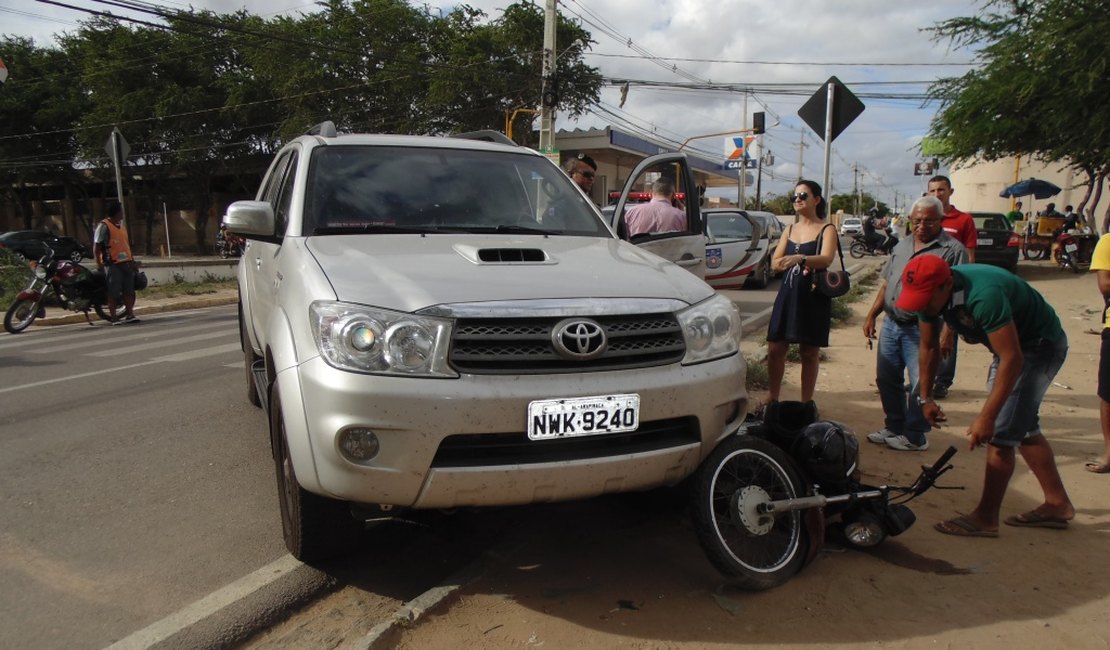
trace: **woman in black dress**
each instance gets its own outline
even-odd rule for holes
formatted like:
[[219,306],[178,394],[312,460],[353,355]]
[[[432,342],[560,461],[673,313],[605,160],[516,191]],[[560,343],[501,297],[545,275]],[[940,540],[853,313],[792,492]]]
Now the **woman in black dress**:
[[796,185],[792,199],[797,218],[779,241],[772,259],[772,268],[784,274],[771,315],[767,337],[768,343],[769,401],[779,401],[788,345],[792,343],[799,343],[802,362],[801,385],[801,402],[812,401],[818,372],[820,347],[827,347],[831,320],[831,299],[813,290],[812,271],[829,267],[836,257],[838,232],[835,227],[825,222],[827,207],[818,183],[802,179]]

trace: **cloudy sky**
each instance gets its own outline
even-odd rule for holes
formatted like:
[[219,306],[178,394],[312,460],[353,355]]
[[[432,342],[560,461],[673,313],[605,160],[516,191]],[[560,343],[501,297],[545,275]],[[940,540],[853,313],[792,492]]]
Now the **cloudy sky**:
[[[749,93],[632,84],[622,109],[617,85],[605,85],[600,109],[576,122],[557,118],[556,128],[613,126],[629,132],[680,142],[691,137],[745,128],[756,110],[768,113],[763,150],[774,155],[774,167],[764,167],[764,193],[786,193],[801,168],[804,177],[823,180],[823,142],[797,115],[798,108],[833,74],[862,99],[867,109],[833,142],[831,164],[833,193],[850,192],[856,179],[882,201],[901,204],[922,192],[925,178],[913,176],[913,163],[923,160],[917,147],[937,107],[919,99],[936,78],[965,74],[974,58],[968,50],[951,50],[948,42],[934,42],[924,29],[949,18],[978,14],[982,3],[968,0],[933,0],[929,3],[886,0],[558,0],[559,13],[580,22],[594,37],[585,61],[598,68],[606,79],[627,79],[677,85],[709,82],[751,89]],[[34,37],[40,45],[50,45],[53,34],[75,28],[89,13],[32,0],[0,0],[0,33]],[[312,11],[315,4],[302,0],[194,0],[190,2],[152,0],[166,8],[186,9],[190,5],[227,13],[241,8],[266,16]],[[726,137],[695,139],[689,144],[708,156],[725,156]],[[473,0],[467,3],[497,18],[506,0]],[[66,0],[63,4],[101,11],[121,11],[99,0]],[[427,4],[449,10],[454,3],[428,0]],[[749,121],[744,119],[745,96]]]

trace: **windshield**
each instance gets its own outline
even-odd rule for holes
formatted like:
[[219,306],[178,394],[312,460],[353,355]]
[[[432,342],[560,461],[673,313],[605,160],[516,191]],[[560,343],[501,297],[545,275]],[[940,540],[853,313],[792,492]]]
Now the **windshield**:
[[973,219],[977,228],[983,230],[1012,230],[1009,222],[1003,214],[996,215],[973,215]]
[[314,150],[310,166],[305,209],[305,232],[315,234],[375,233],[461,233],[508,232],[519,234],[613,236],[564,172],[537,156],[502,152],[439,148],[364,146],[321,146]]

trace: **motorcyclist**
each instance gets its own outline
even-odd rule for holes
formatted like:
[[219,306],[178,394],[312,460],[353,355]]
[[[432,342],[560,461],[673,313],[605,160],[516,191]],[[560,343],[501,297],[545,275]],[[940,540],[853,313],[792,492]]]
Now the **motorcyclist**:
[[880,226],[879,210],[874,207],[869,210],[868,215],[863,221],[863,231],[866,243],[870,247],[883,253],[888,253],[898,241],[885,229]]

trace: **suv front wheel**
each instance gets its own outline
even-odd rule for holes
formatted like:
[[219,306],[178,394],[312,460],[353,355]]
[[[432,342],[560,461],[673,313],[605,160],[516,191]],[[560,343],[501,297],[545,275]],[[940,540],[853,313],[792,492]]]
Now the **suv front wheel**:
[[290,554],[300,561],[311,564],[343,554],[351,550],[359,539],[363,530],[363,525],[352,517],[347,503],[319,496],[304,490],[297,480],[288,447],[279,392],[275,386],[272,391],[270,417],[273,452],[280,503],[284,542]]

